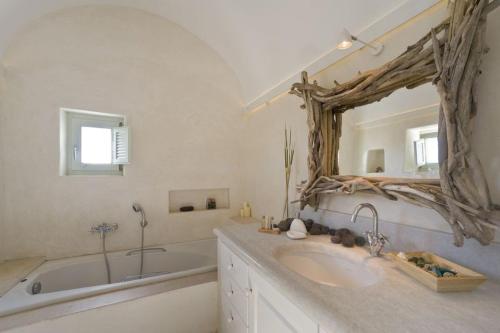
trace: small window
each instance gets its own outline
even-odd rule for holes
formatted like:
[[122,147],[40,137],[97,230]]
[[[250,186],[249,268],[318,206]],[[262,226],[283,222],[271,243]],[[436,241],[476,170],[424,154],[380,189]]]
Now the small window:
[[129,138],[128,129],[125,125],[125,117],[118,115],[67,109],[61,109],[60,156],[61,154],[60,169],[61,175],[123,175],[123,165],[129,163]]
[[437,124],[407,130],[406,138],[405,171],[424,172],[422,173],[436,172],[439,170],[438,157],[438,141],[437,137],[438,133],[438,128]]
[[426,171],[436,169],[438,168],[438,146],[437,133],[430,133],[430,134],[422,136],[422,138],[417,140],[414,142],[415,148],[415,157],[419,171]]

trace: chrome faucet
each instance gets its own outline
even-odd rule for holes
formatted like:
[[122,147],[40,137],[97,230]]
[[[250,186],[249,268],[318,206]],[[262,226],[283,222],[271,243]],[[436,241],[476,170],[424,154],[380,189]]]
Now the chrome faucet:
[[356,206],[354,211],[351,217],[351,222],[355,223],[359,212],[364,208],[367,208],[371,210],[373,217],[373,227],[372,231],[365,232],[366,237],[367,236],[370,249],[370,254],[375,257],[380,256],[385,244],[388,240],[388,238],[378,231],[378,214],[376,208],[372,204],[368,203],[363,203]]
[[105,234],[115,231],[118,229],[118,224],[113,224],[103,223],[96,226],[92,226],[90,232],[93,233],[98,233],[101,239],[105,237]]
[[102,239],[102,250],[105,261],[106,272],[107,276],[107,281],[109,285],[111,282],[111,273],[109,261],[107,254],[106,245],[106,235],[109,233],[116,231],[118,228],[118,224],[114,223],[115,224],[102,223],[96,226],[92,226],[90,232],[93,233],[98,233],[100,238]]

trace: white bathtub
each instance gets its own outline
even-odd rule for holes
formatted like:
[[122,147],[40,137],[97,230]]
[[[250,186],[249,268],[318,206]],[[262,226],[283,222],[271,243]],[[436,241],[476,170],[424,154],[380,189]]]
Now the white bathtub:
[[[0,297],[0,317],[18,312],[43,306],[121,289],[129,288],[216,270],[217,264],[215,239],[206,240],[160,246],[167,252],[145,252],[143,278],[139,280],[140,254],[126,255],[128,251],[113,252],[108,254],[111,274],[111,284],[107,284],[106,270],[102,254],[92,255],[47,261],[27,276],[25,280],[19,283],[2,297]],[[32,293],[33,283],[41,282],[41,291],[37,294]]]

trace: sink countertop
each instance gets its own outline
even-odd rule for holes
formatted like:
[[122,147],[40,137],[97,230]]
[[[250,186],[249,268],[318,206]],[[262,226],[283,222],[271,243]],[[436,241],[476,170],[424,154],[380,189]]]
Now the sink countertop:
[[[488,281],[472,292],[437,293],[429,289],[396,268],[392,261],[386,258],[371,258],[365,248],[347,248],[331,243],[328,235],[310,236],[305,240],[290,240],[284,234],[278,235],[258,233],[258,224],[223,226],[214,230],[217,236],[236,245],[242,255],[256,268],[265,275],[267,279],[293,303],[302,310],[326,332],[431,332],[435,331],[450,332],[497,332],[500,328],[500,284]],[[290,270],[273,257],[273,252],[283,245],[298,244],[302,242],[317,242],[327,244],[344,253],[350,252],[363,257],[370,265],[375,264],[381,268],[382,278],[380,282],[366,287],[353,288],[333,287],[316,283]]]

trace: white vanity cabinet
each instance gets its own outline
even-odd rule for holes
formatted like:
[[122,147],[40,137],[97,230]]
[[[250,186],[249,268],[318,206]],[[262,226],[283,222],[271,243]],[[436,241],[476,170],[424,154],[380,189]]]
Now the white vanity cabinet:
[[248,310],[251,291],[249,284],[248,269],[248,264],[231,251],[220,240],[218,243],[218,264],[219,286],[219,301],[220,305],[219,318],[220,330],[225,333],[229,332],[233,333],[248,332],[248,327],[249,323],[248,316]]
[[223,333],[247,332],[252,333],[286,333],[290,332],[305,333],[319,333],[318,325],[280,293],[268,282],[262,274],[251,267],[246,262],[219,239],[218,244],[218,251],[220,306],[220,328]]
[[251,268],[249,271],[249,277],[252,289],[250,307],[249,311],[250,325],[253,333],[270,332],[290,333],[294,332],[303,333],[318,333],[318,325],[311,320],[306,314],[295,306],[283,295],[276,290],[261,274]]

